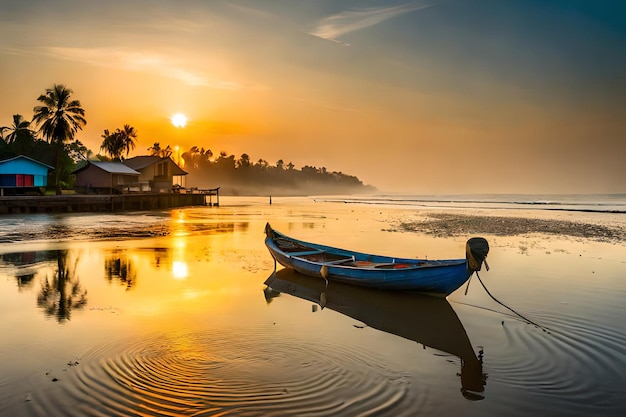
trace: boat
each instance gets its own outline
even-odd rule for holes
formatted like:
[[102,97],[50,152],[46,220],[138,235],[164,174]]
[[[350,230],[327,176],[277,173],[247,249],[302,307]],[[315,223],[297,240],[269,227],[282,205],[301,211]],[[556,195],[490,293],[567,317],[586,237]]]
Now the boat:
[[486,259],[489,249],[488,243],[484,238],[474,237],[467,241],[465,259],[436,260],[400,258],[363,253],[304,241],[286,235],[274,230],[268,222],[265,228],[265,244],[276,263],[306,275],[323,278],[326,282],[334,281],[382,290],[429,292],[434,295],[447,296],[456,290],[468,280],[474,272],[480,271],[484,262],[487,269]]
[[[264,296],[268,306],[284,294],[316,303],[314,310],[327,308],[352,318],[365,325],[354,326],[358,328],[369,327],[419,343],[424,348],[431,348],[437,350],[434,354],[441,357],[441,352],[459,358],[461,367],[460,378],[462,395],[469,400],[482,400],[486,382],[486,376],[483,372],[483,355],[482,348],[478,348],[478,355],[474,350],[463,324],[447,299],[418,293],[381,291],[334,282],[326,285],[324,281],[297,273],[292,269],[286,268],[272,273],[265,282]],[[446,364],[453,361],[445,360]]]

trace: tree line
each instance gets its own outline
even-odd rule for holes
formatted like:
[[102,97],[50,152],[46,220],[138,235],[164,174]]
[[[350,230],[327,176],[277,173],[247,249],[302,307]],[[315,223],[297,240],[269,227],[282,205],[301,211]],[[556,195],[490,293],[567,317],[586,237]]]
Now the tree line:
[[[54,188],[59,195],[62,189],[72,189],[74,180],[71,172],[87,160],[110,161],[123,161],[138,144],[138,131],[128,124],[114,130],[105,129],[102,135],[101,153],[95,154],[76,138],[77,134],[86,124],[85,112],[79,100],[72,99],[73,91],[62,84],[55,84],[36,99],[40,103],[33,108],[32,120],[28,120],[19,114],[13,115],[13,125],[0,127],[0,160],[22,155],[55,167],[49,186]],[[297,170],[292,162],[286,163],[281,159],[271,166],[264,158],[254,163],[246,152],[238,158],[222,150],[216,157],[211,150],[195,146],[180,154],[176,162],[190,174],[187,183],[187,187],[223,187],[224,193],[239,194],[285,194],[336,193],[371,190],[373,187],[366,186],[355,176],[306,165]],[[164,158],[173,157],[173,148],[169,145],[162,147],[158,141],[146,149],[150,155]]]
[[373,191],[373,187],[364,185],[357,177],[340,172],[328,170],[324,167],[306,165],[297,170],[292,162],[285,163],[281,158],[273,165],[264,159],[260,159],[254,162],[247,153],[243,153],[239,158],[222,151],[216,158],[210,150],[194,146],[180,155],[185,162],[184,169],[189,172],[188,186],[209,187],[221,186],[225,194],[266,195],[295,195],[330,194]]

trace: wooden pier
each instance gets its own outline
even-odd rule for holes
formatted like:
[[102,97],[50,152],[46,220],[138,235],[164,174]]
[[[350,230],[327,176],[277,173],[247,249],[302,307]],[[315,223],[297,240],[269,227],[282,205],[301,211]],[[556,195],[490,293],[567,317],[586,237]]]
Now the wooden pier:
[[154,210],[193,206],[219,206],[219,188],[204,190],[185,190],[185,192],[163,193],[143,193],[114,195],[83,195],[79,194],[71,195],[45,196],[8,196],[0,197],[0,214],[45,213],[90,212],[109,212]]
[[[199,188],[183,189],[177,190],[176,193],[187,194],[201,194],[205,196],[205,200],[204,204],[210,206],[219,206],[219,191],[220,187],[209,189],[197,189]],[[213,201],[213,197],[215,197],[215,202]],[[208,196],[208,202],[206,199]]]

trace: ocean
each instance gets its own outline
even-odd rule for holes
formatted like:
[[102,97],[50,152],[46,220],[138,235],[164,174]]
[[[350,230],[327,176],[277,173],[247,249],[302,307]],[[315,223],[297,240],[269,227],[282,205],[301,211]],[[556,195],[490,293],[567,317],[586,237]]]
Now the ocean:
[[401,206],[431,208],[462,208],[526,210],[542,210],[609,213],[626,213],[626,194],[502,194],[436,195],[384,194],[376,194],[369,196],[360,196],[338,197],[329,196],[315,198],[320,201],[354,203],[359,204],[369,204],[393,206]]

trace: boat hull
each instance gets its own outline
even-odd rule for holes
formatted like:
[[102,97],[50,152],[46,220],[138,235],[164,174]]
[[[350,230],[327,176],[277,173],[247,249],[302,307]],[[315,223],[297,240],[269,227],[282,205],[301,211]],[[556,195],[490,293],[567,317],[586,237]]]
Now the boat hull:
[[326,286],[324,281],[302,275],[289,268],[285,268],[271,274],[265,282],[264,295],[268,304],[281,294],[287,294],[318,304],[322,309],[327,308],[359,321],[369,327],[410,340],[445,353],[446,357],[453,355],[459,358],[461,363],[461,391],[464,397],[471,400],[479,400],[484,398],[483,394],[487,378],[482,369],[482,352],[477,356],[462,323],[453,308],[445,298],[428,296],[418,293],[380,291],[331,282]]
[[446,296],[460,287],[468,280],[472,273],[468,267],[466,259],[441,260],[437,261],[419,259],[397,258],[363,253],[307,242],[292,238],[272,229],[269,223],[266,227],[266,236],[265,243],[271,255],[279,264],[306,275],[363,287],[395,291],[416,291]]

